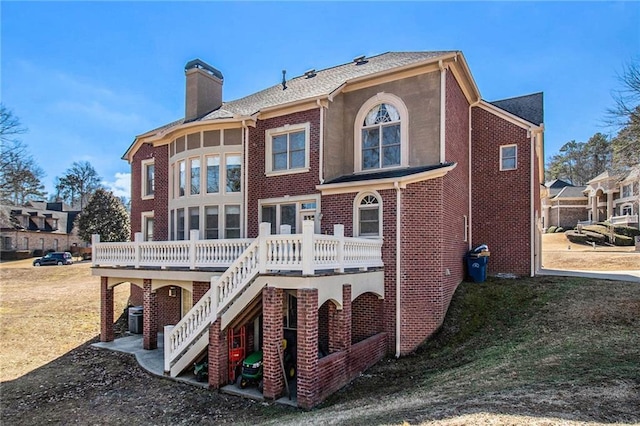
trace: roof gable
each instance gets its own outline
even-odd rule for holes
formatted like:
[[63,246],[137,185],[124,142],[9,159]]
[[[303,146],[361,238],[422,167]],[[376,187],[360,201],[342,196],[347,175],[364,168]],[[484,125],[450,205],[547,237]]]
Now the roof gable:
[[542,124],[544,121],[543,106],[543,92],[516,97],[489,102],[489,103],[502,109],[533,124],[538,125]]

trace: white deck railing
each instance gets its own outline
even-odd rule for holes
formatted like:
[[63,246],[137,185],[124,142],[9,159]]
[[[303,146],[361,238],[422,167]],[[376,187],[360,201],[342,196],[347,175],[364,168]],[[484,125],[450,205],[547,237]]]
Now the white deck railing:
[[92,256],[93,266],[146,267],[188,267],[192,269],[203,268],[228,267],[243,253],[253,240],[249,239],[232,239],[198,240],[198,231],[191,231],[189,240],[181,241],[143,241],[142,233],[135,233],[135,242],[115,242],[101,243],[98,235],[93,235],[92,248]]
[[611,216],[609,220],[609,222],[613,225],[621,225],[638,224],[638,215],[626,215],[622,216]]
[[136,233],[134,242],[122,243],[101,243],[98,235],[93,236],[92,257],[94,266],[149,267],[188,267],[192,269],[211,267],[228,267],[220,277],[212,277],[211,288],[175,326],[165,326],[165,371],[173,375],[180,373],[174,365],[191,344],[200,338],[207,328],[225,310],[230,307],[247,286],[260,274],[277,272],[300,271],[302,275],[312,275],[321,270],[332,270],[343,273],[346,268],[366,269],[383,266],[381,251],[383,240],[344,237],[344,225],[334,225],[334,235],[314,234],[314,221],[303,221],[303,234],[288,234],[270,235],[270,223],[260,223],[260,235],[254,240],[197,240],[197,231],[192,232],[188,241],[143,242],[141,233]]

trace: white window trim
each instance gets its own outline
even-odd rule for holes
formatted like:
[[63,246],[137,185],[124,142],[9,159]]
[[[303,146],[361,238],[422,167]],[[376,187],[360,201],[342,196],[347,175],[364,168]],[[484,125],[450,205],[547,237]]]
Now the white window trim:
[[[321,207],[321,194],[309,194],[311,195],[288,196],[275,198],[263,199],[258,200],[258,214],[259,222],[262,222],[262,208],[265,206],[278,206],[284,204],[296,204],[296,228],[302,233],[302,224],[300,220],[299,213],[302,211],[301,206],[304,202],[316,202],[315,217],[315,232],[320,233]],[[280,222],[280,209],[277,207],[276,214],[277,225]]]
[[[203,179],[202,172],[203,156],[192,156],[187,158],[186,164],[186,168],[185,173],[186,177],[185,192],[185,196],[190,197],[197,197],[201,196],[203,192],[202,189],[203,185],[202,184]],[[191,193],[192,175],[192,164],[195,159],[199,162],[199,171],[200,175],[198,181],[199,179],[199,191],[196,195]]]
[[242,203],[233,203],[229,202],[229,203],[220,204],[218,209],[222,208],[222,213],[219,212],[219,221],[222,220],[222,227],[219,227],[219,239],[227,239],[226,232],[227,234],[226,218],[227,214],[225,209],[229,206],[235,207],[239,207],[239,238],[244,238],[244,221]]
[[[229,194],[242,194],[243,186],[243,170],[244,166],[243,161],[243,156],[241,152],[229,152],[223,154],[224,162],[221,161],[220,168],[223,168],[223,170],[219,170],[219,178],[223,180],[219,183],[220,189],[219,187],[220,193]],[[227,158],[231,156],[236,156],[240,157],[240,191],[227,191],[227,171],[228,163]]]
[[[409,167],[409,145],[408,134],[409,114],[406,106],[400,97],[389,93],[380,92],[365,102],[361,107],[356,116],[354,126],[354,172],[367,173],[378,172],[382,170],[390,170],[396,168]],[[400,116],[401,142],[400,165],[396,166],[362,170],[362,124],[366,116],[373,107],[382,103],[386,103],[393,106],[397,109]]]
[[[353,236],[356,237],[376,239],[379,239],[383,237],[383,201],[381,195],[376,191],[364,191],[357,194],[358,195],[354,198],[353,211]],[[360,204],[366,196],[374,196],[378,200],[379,222],[379,228],[378,235],[374,236],[360,236]]]
[[[208,154],[204,155],[203,160],[203,166],[201,166],[201,176],[203,179],[203,184],[201,188],[201,195],[221,194],[221,184],[222,170],[221,170],[223,163],[221,160],[222,156],[219,152],[214,154]],[[211,158],[218,158],[218,191],[214,192],[208,192],[208,160]]]
[[150,199],[154,199],[154,194],[147,195],[147,169],[149,165],[155,165],[155,161],[152,157],[151,159],[141,160],[141,170],[142,174],[141,183],[141,199],[146,200]]
[[[143,235],[144,240],[147,241],[146,226],[147,221],[149,218],[154,219],[154,212],[153,210],[151,211],[145,211],[141,212],[141,232]],[[155,233],[155,222],[154,224],[154,235]]]
[[[518,166],[518,148],[517,144],[510,144],[508,145],[501,145],[500,148],[500,164],[499,162],[500,171],[504,171],[517,170]],[[512,168],[503,168],[503,153],[505,148],[509,148],[511,147],[515,147],[515,166]]]
[[621,215],[625,216],[622,213],[622,211],[626,208],[630,208],[631,213],[628,214],[631,216],[635,215],[634,214],[633,204],[631,203],[626,203],[619,206],[619,207]]
[[[308,172],[310,169],[310,122],[295,124],[291,125],[287,124],[278,128],[269,129],[265,131],[265,176],[271,176],[284,175]],[[304,129],[305,133],[305,163],[304,167],[273,171],[272,146],[272,137],[284,134],[293,133]]]

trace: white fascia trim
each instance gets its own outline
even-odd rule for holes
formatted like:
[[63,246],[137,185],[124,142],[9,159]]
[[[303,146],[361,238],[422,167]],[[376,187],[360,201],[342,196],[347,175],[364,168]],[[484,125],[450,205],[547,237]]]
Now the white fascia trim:
[[320,95],[289,102],[267,107],[258,110],[251,115],[259,120],[262,114],[268,113],[304,104],[321,102],[324,100],[328,99],[328,95]]
[[539,132],[543,130],[543,126],[534,124],[527,121],[506,111],[487,102],[488,101],[480,100],[477,106],[489,112],[526,130],[534,132]]
[[380,179],[374,179],[359,181],[330,184],[316,185],[316,189],[321,191],[322,195],[328,195],[350,193],[368,190],[376,190],[393,189],[397,186],[402,189],[405,189],[407,185],[418,182],[438,178],[444,176],[456,167],[457,162],[449,166],[410,175],[401,177],[386,178]]

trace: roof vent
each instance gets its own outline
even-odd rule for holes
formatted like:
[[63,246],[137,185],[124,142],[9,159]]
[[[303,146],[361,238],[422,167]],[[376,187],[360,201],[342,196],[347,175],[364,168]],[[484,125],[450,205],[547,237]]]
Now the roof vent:
[[353,62],[357,65],[362,65],[367,63],[368,61],[365,55],[363,55],[353,59]]
[[311,69],[307,71],[303,74],[305,75],[307,79],[312,78],[316,76],[316,72],[315,69]]

